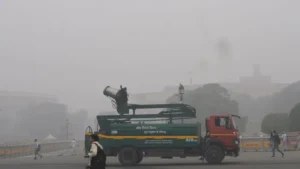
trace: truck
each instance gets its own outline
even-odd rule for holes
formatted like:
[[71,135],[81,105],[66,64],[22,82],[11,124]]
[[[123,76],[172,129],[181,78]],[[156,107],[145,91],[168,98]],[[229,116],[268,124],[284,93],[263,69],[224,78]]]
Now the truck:
[[[226,155],[236,157],[239,155],[240,147],[239,133],[234,121],[234,117],[239,117],[231,114],[213,114],[205,119],[205,130],[202,130],[202,126],[200,122],[190,123],[184,123],[184,119],[196,119],[196,109],[189,105],[181,103],[167,104],[128,104],[128,97],[127,88],[116,89],[108,86],[103,91],[104,95],[110,98],[118,114],[114,115],[97,115],[98,128],[95,132],[91,127],[87,127],[85,135],[85,149],[87,154],[90,148],[90,134],[98,134],[100,140],[99,142],[102,146],[107,156],[117,157],[120,163],[125,166],[130,166],[139,164],[146,157],[158,157],[171,159],[175,157],[183,158],[190,157],[200,157],[206,160],[208,164],[221,164]],[[137,114],[137,110],[143,109],[159,109],[158,114]]]

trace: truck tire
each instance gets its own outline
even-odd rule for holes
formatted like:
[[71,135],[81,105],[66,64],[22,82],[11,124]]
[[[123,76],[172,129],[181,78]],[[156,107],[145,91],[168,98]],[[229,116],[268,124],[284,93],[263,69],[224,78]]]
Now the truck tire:
[[144,156],[142,151],[138,150],[137,149],[138,159],[137,164],[138,164],[143,160],[143,156]]
[[135,165],[138,163],[139,157],[138,159],[138,154],[136,149],[131,147],[126,147],[124,148],[123,148],[119,151],[118,156],[119,161],[122,165],[126,166],[130,166]]
[[205,157],[207,162],[210,164],[220,164],[223,160],[225,156],[224,152],[220,146],[214,145],[210,145],[212,146],[209,146],[205,153]]

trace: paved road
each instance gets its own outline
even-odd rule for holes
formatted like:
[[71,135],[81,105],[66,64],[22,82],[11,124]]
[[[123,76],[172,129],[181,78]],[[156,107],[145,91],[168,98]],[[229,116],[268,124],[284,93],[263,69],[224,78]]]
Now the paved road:
[[[198,158],[188,158],[184,159],[176,158],[169,160],[170,159],[149,158],[145,158],[139,166],[133,167],[124,167],[119,164],[116,158],[108,158],[108,164],[107,168],[112,169],[122,169],[124,168],[129,169],[133,168],[138,169],[199,169],[200,166],[203,169],[241,169],[239,168],[248,169],[252,168],[261,169],[269,168],[276,169],[298,169],[300,165],[300,152],[287,152],[283,160],[278,153],[277,157],[273,158],[270,157],[270,152],[248,152],[240,154],[242,155],[238,158],[225,158],[223,165],[208,165],[198,160]],[[12,159],[8,159],[0,160],[0,168],[3,169],[84,169],[85,165],[88,163],[88,159],[83,158],[82,154],[77,156],[72,156],[71,157],[67,150],[63,153],[59,152],[60,153],[54,154],[54,153],[46,155],[42,160],[33,160],[32,157],[27,157]]]

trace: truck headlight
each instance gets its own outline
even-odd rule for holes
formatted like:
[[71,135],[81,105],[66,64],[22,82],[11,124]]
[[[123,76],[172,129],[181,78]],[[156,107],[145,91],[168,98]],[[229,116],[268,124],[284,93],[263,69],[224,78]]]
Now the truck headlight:
[[234,139],[233,142],[233,144],[238,145],[239,145],[240,142],[239,139]]

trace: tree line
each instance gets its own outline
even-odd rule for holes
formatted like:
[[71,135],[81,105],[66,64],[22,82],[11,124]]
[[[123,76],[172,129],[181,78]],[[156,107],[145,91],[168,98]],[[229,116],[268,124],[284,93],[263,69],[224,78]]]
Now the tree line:
[[[236,120],[240,131],[244,133],[250,115],[252,119],[263,119],[261,125],[261,131],[267,133],[274,129],[279,131],[283,130],[288,131],[300,131],[300,123],[298,123],[298,119],[300,119],[300,81],[292,84],[273,94],[256,98],[251,97],[249,94],[243,93],[237,93],[233,91],[229,91],[224,87],[219,84],[214,83],[206,84],[194,90],[186,91],[184,95],[184,103],[188,104],[196,108],[197,114],[197,120],[203,123],[206,117],[213,114],[226,113],[234,114],[242,116],[241,120]],[[179,97],[175,94],[167,99],[167,103],[172,103],[179,102]]]
[[272,130],[276,130],[280,131],[282,130],[294,132],[295,131],[300,131],[300,124],[298,121],[300,118],[300,81],[298,81],[288,86],[281,91],[277,93],[272,95],[272,99],[271,103],[272,109],[270,109],[271,111],[267,113],[263,119],[261,126],[262,132],[267,133],[268,133]]

